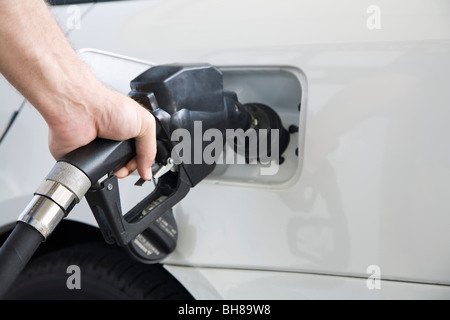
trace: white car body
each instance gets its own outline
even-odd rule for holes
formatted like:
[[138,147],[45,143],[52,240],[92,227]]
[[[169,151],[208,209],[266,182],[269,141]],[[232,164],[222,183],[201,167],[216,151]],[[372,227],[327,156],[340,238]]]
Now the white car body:
[[[204,62],[225,68],[287,67],[296,76],[302,88],[300,114],[294,149],[299,147],[299,158],[290,152],[287,160],[294,163],[289,177],[272,183],[233,178],[221,180],[220,175],[202,182],[174,209],[179,231],[178,248],[164,262],[164,266],[196,299],[450,299],[450,207],[449,194],[450,168],[449,127],[450,109],[450,3],[446,0],[421,1],[309,0],[292,1],[216,0],[138,0],[105,2],[52,7],[52,11],[72,44],[104,83],[126,94],[131,79],[150,66],[176,62],[196,63]],[[8,229],[29,202],[35,189],[55,163],[47,147],[47,127],[37,111],[26,102],[0,146],[0,228]],[[24,100],[3,78],[1,82],[0,133]],[[67,219],[98,226],[84,200]],[[121,198],[131,202],[136,198],[131,188],[124,188]]]

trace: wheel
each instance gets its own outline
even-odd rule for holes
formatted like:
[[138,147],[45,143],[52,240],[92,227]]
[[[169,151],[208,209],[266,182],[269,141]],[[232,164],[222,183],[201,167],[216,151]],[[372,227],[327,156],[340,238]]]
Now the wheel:
[[22,274],[17,280],[7,298],[17,300],[82,300],[189,300],[194,299],[185,288],[159,264],[148,265],[140,263],[131,258],[123,250],[118,247],[96,242],[70,247],[51,252],[32,260]]

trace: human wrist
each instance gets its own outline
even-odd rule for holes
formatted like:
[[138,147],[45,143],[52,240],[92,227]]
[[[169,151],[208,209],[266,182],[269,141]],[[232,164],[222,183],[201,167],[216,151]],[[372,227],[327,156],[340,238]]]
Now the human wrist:
[[41,114],[50,127],[60,127],[67,119],[71,119],[71,115],[81,115],[95,119],[98,114],[99,105],[103,101],[99,101],[99,97],[103,97],[104,87],[95,76],[90,69],[82,63],[75,63],[70,66],[56,66],[50,69],[46,78],[42,83],[43,89],[37,91],[35,99],[32,103]]

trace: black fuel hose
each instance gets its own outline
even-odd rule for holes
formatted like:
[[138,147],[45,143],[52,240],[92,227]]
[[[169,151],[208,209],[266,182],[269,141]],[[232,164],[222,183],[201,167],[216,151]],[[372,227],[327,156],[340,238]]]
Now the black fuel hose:
[[34,228],[26,223],[18,222],[13,230],[0,250],[0,299],[3,299],[8,292],[15,281],[27,264],[44,239],[42,235]]

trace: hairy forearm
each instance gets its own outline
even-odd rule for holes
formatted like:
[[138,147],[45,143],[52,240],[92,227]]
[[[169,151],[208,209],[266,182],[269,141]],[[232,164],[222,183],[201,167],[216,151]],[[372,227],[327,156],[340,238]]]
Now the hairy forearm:
[[[63,109],[69,104],[73,105],[72,97],[78,96],[75,91],[91,87],[94,93],[99,83],[88,67],[80,60],[51,15],[46,3],[42,0],[0,0],[0,71],[16,88],[43,116],[49,125],[60,125],[56,123],[63,118],[60,113],[68,111]],[[80,100],[78,104],[80,108],[84,106]]]

